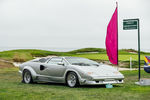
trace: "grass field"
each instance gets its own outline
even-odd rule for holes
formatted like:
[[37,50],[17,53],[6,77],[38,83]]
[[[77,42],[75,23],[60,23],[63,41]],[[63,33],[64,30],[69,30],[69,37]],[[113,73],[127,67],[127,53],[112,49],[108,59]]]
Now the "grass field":
[[[108,89],[103,85],[97,86],[82,86],[75,88],[70,88],[63,84],[47,83],[27,84],[21,83],[21,77],[20,77],[18,72],[18,68],[13,66],[11,63],[7,63],[0,61],[0,100],[149,100],[150,96],[150,87],[148,86],[139,86],[134,84],[138,79],[138,71],[122,71],[125,77],[125,83],[123,84],[118,84],[114,85],[114,88]],[[0,59],[3,59],[11,61],[23,62],[34,58],[35,57],[41,57],[50,55],[65,56],[72,56],[83,57],[99,61],[108,61],[108,58],[107,58],[105,49],[95,48],[84,48],[86,49],[81,49],[68,52],[56,52],[41,50],[15,50],[0,52]],[[137,51],[130,49],[126,50],[120,50],[119,53],[119,62],[129,64],[129,59],[131,56],[133,60],[137,60]],[[150,78],[150,74],[148,74],[143,71],[142,72],[142,77],[149,78]],[[141,59],[143,62],[144,55],[150,55],[150,53],[141,52]],[[137,67],[137,62],[133,65]],[[129,66],[124,64],[123,67]],[[95,53],[90,53],[93,52]],[[130,53],[133,52],[135,53]]]
[[[150,96],[150,87],[148,86],[139,86],[134,84],[137,80],[137,71],[122,71],[122,72],[125,76],[125,82],[124,84],[120,84],[114,85],[114,88],[108,89],[104,87],[106,86],[82,86],[75,88],[70,88],[64,85],[65,84],[43,83],[31,84],[27,84],[21,83],[21,78],[18,73],[18,68],[13,67],[9,68],[0,68],[0,100],[149,100]],[[150,78],[150,75],[145,73],[146,72],[142,71],[142,76]]]
[[[91,59],[97,59],[104,60],[108,60],[108,58],[106,54],[101,54],[95,53],[97,54],[85,54],[71,55],[74,56],[79,57],[83,57]],[[134,54],[135,55],[131,54],[129,55],[121,54],[120,54],[118,58],[119,58],[119,61],[129,61],[131,56],[133,60],[138,60],[138,56]],[[141,55],[141,60],[144,60],[144,56],[146,55]]]
[[[3,59],[15,61],[21,61],[23,62],[34,58],[35,57],[43,57],[51,55],[62,56],[73,56],[89,58],[89,59],[104,60],[108,61],[108,56],[107,58],[106,50],[101,48],[85,48],[81,49],[75,50],[68,52],[58,52],[42,50],[31,49],[27,49],[13,50],[0,52],[0,58]],[[133,60],[138,60],[137,52],[136,50],[128,49],[122,49],[124,50],[119,50],[119,61],[129,61],[129,60],[131,56]],[[141,60],[144,60],[144,56],[147,55],[149,55],[150,57],[150,53],[142,52],[141,53]]]
[[[108,58],[106,52],[106,50],[101,48],[85,48],[81,49],[75,50],[68,52],[58,52],[42,50],[30,49],[13,50],[0,52],[0,59],[3,59],[11,61],[20,62],[24,62],[30,60],[35,58],[33,57],[43,57],[52,55],[61,56],[68,56],[83,57],[98,61],[99,62],[104,62],[102,61],[108,62]],[[138,67],[138,58],[137,51],[132,49],[121,49],[123,50],[119,50],[119,61],[120,67],[129,67],[130,56],[131,57],[132,57],[133,68],[134,67]],[[150,56],[150,53],[142,52],[141,53],[141,65],[145,64],[144,63],[144,56]]]

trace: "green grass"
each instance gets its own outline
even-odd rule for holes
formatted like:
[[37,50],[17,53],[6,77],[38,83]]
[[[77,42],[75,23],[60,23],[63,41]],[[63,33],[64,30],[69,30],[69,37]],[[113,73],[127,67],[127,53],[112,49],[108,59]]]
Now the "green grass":
[[106,50],[102,48],[81,48],[83,49],[79,49],[68,52],[70,53],[77,54],[78,53],[82,53],[95,52],[102,53],[106,53]]
[[[58,56],[64,55],[68,55],[68,53],[62,52],[56,52],[43,50],[29,49],[20,49],[16,50],[13,50],[0,52],[0,58],[2,59],[14,61],[18,61],[20,59],[24,60],[22,61],[27,61],[33,59],[35,57],[44,57],[50,55],[57,55],[55,56],[59,55]],[[18,60],[15,60],[16,59]]]
[[[9,68],[0,68],[0,100],[149,100],[150,96],[150,87],[148,86],[138,86],[133,83],[137,81],[138,71],[122,71],[122,72],[125,76],[125,82],[124,84],[120,84],[114,85],[114,88],[110,89],[105,88],[105,86],[82,86],[75,88],[70,88],[66,86],[63,84],[40,83],[36,84],[27,84],[21,83],[21,78],[18,74],[18,68],[13,67]],[[142,71],[142,77],[149,77],[150,79],[150,75]]]
[[[108,60],[107,53],[106,55],[106,50],[101,48],[85,48],[81,49],[75,50],[68,52],[58,52],[42,50],[31,49],[27,49],[13,50],[0,52],[0,58],[8,60],[12,60],[18,57],[19,58],[21,58],[26,61],[32,59],[34,58],[32,57],[43,57],[51,55],[62,56],[72,56],[83,57],[91,59]],[[123,50],[119,50],[119,61],[129,61],[129,60],[131,56],[133,60],[137,60],[138,58],[137,54],[130,53],[130,52],[134,52],[136,53],[137,51],[130,49],[121,49]],[[144,60],[144,56],[146,55],[150,55],[150,53],[141,52],[141,60]],[[95,52],[96,53],[91,53],[91,52]]]
[[[107,54],[101,54],[95,53],[97,54],[77,54],[79,55],[75,54],[77,55],[71,55],[74,56],[79,57],[83,57],[91,59],[97,59],[104,60],[108,60]],[[119,56],[119,61],[126,61],[130,59],[131,56],[133,60],[138,60],[138,55],[133,54],[135,55],[131,54],[129,55],[121,54]],[[141,60],[144,60],[144,55],[141,55]]]
[[[75,50],[68,52],[58,52],[42,50],[31,49],[27,49],[13,50],[0,52],[0,59],[2,59],[18,62],[24,62],[30,60],[35,58],[33,57],[43,57],[51,55],[62,56],[68,56],[83,57],[87,58],[101,62],[102,61],[107,61],[108,63],[108,58],[106,52],[106,50],[102,48],[85,48],[81,49]],[[121,49],[123,50],[119,50],[119,62],[124,64],[120,67],[129,67],[130,56],[131,58],[132,56],[133,64],[134,64],[133,67],[138,67],[138,58],[137,51],[132,49]],[[144,63],[144,57],[145,55],[150,56],[150,53],[145,52],[141,52],[141,63],[142,61],[141,65],[145,64]]]

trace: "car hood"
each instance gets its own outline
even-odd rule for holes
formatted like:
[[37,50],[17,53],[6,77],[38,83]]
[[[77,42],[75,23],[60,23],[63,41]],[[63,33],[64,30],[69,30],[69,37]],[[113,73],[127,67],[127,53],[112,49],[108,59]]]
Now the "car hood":
[[124,77],[123,76],[116,68],[114,68],[111,66],[103,64],[99,65],[101,66],[78,66],[78,69],[91,76],[101,76],[106,77],[110,76],[111,77],[120,76]]

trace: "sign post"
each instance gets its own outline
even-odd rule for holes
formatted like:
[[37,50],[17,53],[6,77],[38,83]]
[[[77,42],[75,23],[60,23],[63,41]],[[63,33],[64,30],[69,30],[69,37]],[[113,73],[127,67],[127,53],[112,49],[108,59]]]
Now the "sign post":
[[138,74],[139,78],[139,82],[141,77],[140,64],[140,26],[139,19],[126,19],[124,20],[123,21],[123,30],[129,30],[138,29],[138,56],[139,68],[139,72]]

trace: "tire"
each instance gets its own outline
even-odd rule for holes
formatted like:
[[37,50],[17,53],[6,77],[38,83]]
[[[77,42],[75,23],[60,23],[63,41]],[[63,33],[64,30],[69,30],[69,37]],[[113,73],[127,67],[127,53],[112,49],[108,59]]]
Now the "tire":
[[70,72],[67,74],[66,81],[67,85],[72,88],[73,88],[79,85],[78,77],[76,73],[74,72]]
[[27,84],[32,83],[33,83],[32,76],[29,70],[24,70],[23,73],[23,78],[22,82]]

